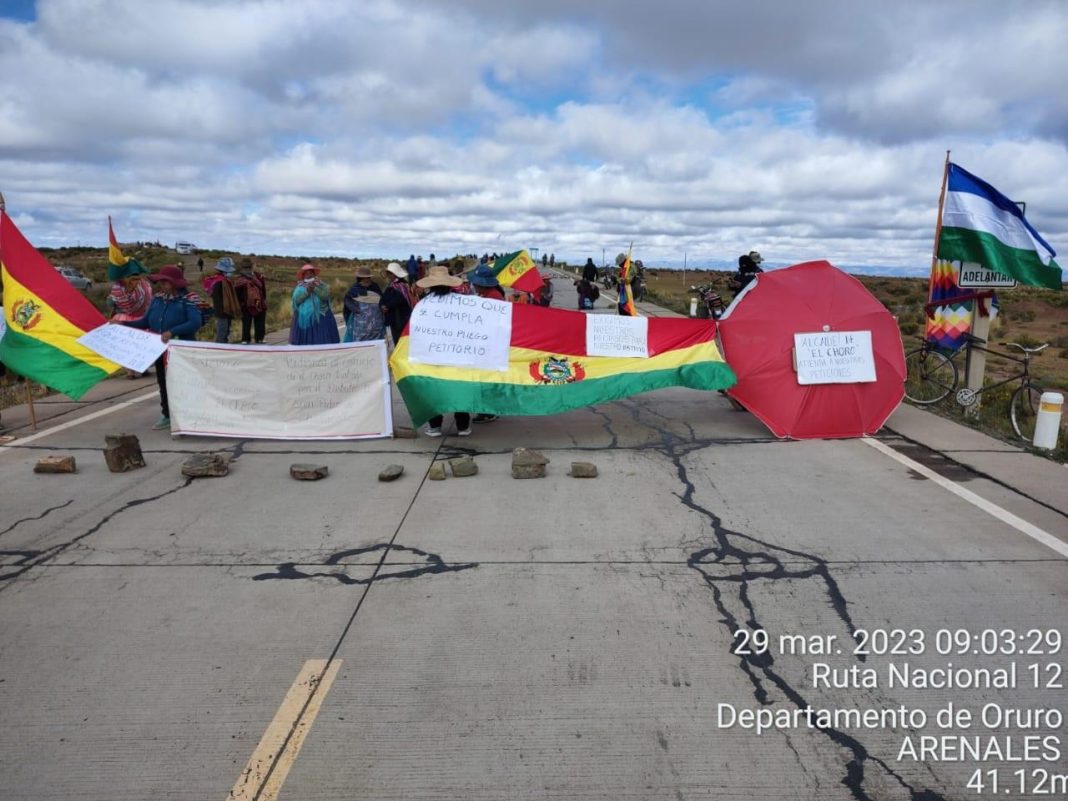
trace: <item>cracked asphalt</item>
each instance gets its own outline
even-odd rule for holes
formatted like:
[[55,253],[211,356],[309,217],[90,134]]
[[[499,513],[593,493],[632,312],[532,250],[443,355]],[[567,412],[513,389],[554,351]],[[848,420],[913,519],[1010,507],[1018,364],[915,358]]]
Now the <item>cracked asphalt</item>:
[[[938,631],[1059,631],[1068,641],[1068,558],[862,441],[781,442],[716,393],[666,390],[548,418],[503,418],[464,438],[318,443],[181,439],[148,430],[159,411],[152,397],[28,442],[0,446],[0,793],[6,801],[58,799],[671,799],[966,799],[976,795],[966,784],[977,769],[1017,770],[1010,760],[900,758],[904,738],[965,734],[1021,743],[1027,735],[1059,738],[1061,755],[1025,767],[1068,773],[1068,730],[1001,725],[987,729],[796,727],[762,732],[719,725],[721,705],[753,710],[913,708],[933,715],[946,706],[1068,710],[1064,689],[1026,681],[1030,664],[1068,666],[1068,646],[1050,654],[937,654]],[[879,441],[1063,543],[1068,541],[1068,469],[923,412],[902,407]],[[995,670],[1015,663],[1022,679],[1012,688],[894,688],[884,681],[889,663],[936,669],[948,661]],[[42,403],[43,431],[151,393],[149,381],[105,381],[81,403]],[[739,652],[738,630],[837,641],[844,653]],[[304,664],[321,659],[295,716],[253,768],[250,761]],[[101,453],[105,433],[137,433],[148,466],[125,474],[108,473]],[[924,631],[922,654],[853,654],[858,637],[874,631]],[[231,475],[210,479],[184,479],[179,467],[189,452],[229,451]],[[878,672],[877,686],[816,686],[815,662]],[[512,481],[509,454],[519,445],[540,450],[551,459],[545,479]],[[477,458],[477,477],[426,481],[432,461],[464,453]],[[75,475],[34,475],[31,466],[41,455],[75,454]],[[330,465],[330,477],[314,484],[291,480],[289,464],[311,461]],[[579,481],[565,475],[572,460],[597,463],[599,478]],[[406,473],[393,484],[375,480],[385,464],[403,464]],[[557,303],[571,303],[570,282],[559,280]]]

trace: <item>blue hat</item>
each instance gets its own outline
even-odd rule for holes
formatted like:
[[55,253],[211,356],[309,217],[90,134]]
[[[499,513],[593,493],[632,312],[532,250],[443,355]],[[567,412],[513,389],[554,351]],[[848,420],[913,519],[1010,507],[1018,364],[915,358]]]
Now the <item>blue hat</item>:
[[469,281],[473,286],[488,287],[495,287],[499,286],[499,282],[492,269],[485,265],[479,265],[470,275]]
[[235,270],[235,266],[232,259],[229,257],[225,257],[218,260],[215,266],[216,270],[225,274],[232,274]]

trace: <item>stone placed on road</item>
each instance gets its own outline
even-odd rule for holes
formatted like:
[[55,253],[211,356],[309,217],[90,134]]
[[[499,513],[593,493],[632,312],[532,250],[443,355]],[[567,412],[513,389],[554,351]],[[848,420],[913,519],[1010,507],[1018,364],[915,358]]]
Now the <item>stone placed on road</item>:
[[546,465],[550,460],[540,452],[526,448],[520,447],[513,450],[512,465],[512,478],[519,479],[541,478],[546,476]]
[[390,482],[395,480],[401,476],[404,471],[404,467],[400,465],[389,465],[379,473],[378,480],[382,482]]
[[478,474],[478,467],[473,458],[468,455],[464,456],[451,459],[448,460],[452,473],[454,477],[466,477]]
[[416,432],[413,428],[398,426],[394,428],[393,435],[394,438],[412,439],[416,438]]
[[299,463],[290,465],[290,474],[293,479],[304,481],[316,481],[327,477],[329,470],[328,465],[319,465],[313,464]]
[[76,473],[76,462],[74,456],[47,456],[39,459],[34,467],[34,473],[41,473],[56,474],[61,473]]
[[216,453],[203,453],[194,455],[183,463],[181,470],[183,475],[191,478],[202,477],[220,477],[228,474],[230,457],[226,454]]
[[429,470],[428,475],[429,480],[436,481],[446,480],[446,475],[445,466],[443,462],[433,462]]
[[575,478],[596,478],[598,474],[597,466],[588,462],[572,462],[569,475]]
[[105,439],[106,446],[104,452],[106,464],[112,473],[119,473],[145,467],[145,463],[138,439],[135,435],[123,434],[106,434]]

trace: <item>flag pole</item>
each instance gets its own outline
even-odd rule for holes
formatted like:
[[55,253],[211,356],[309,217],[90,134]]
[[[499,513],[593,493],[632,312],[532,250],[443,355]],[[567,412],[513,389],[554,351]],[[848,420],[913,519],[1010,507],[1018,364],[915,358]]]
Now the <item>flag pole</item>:
[[937,264],[937,256],[942,228],[942,222],[950,161],[950,150],[947,149],[944,167],[943,179],[941,187],[932,256],[931,272],[930,276],[928,300],[929,304],[933,298],[935,269]]

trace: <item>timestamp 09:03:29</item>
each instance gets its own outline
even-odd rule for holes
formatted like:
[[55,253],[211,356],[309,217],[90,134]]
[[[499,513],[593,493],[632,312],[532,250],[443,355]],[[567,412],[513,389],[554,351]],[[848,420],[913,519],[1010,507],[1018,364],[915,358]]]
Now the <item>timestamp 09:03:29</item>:
[[[920,655],[932,651],[940,655],[1057,655],[1063,648],[1063,639],[1060,630],[1034,628],[1023,631],[993,628],[978,630],[939,628],[930,635],[922,629],[858,629],[851,634],[854,642],[849,651],[855,655]],[[769,652],[791,655],[826,655],[844,653],[835,634],[781,634],[775,639],[764,629],[736,629],[731,651],[735,655],[761,655]]]

